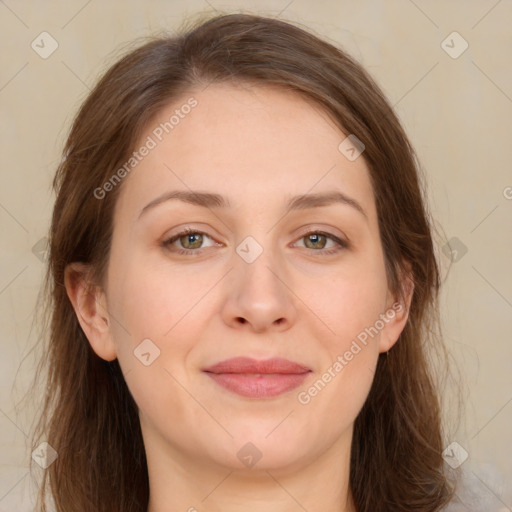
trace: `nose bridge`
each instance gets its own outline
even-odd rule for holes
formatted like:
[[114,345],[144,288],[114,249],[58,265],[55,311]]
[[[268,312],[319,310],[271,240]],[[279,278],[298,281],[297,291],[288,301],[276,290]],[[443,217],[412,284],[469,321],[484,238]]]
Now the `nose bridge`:
[[235,268],[236,277],[240,284],[240,291],[245,291],[253,295],[270,295],[282,298],[283,292],[282,288],[283,284],[279,278],[279,274],[284,272],[281,263],[281,259],[272,244],[272,237],[261,233],[258,237],[259,241],[251,235],[247,237],[236,247]]
[[248,236],[239,243],[233,256],[233,262],[234,268],[230,279],[225,320],[236,325],[248,323],[258,332],[279,324],[283,329],[295,320],[295,308],[293,302],[293,296],[286,285],[285,269],[279,253],[272,245],[272,237],[264,234],[258,234],[258,241],[255,236]]

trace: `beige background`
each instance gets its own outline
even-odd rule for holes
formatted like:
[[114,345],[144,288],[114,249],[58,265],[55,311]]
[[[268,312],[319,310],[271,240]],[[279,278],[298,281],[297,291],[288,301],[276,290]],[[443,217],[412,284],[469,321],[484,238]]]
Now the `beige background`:
[[[44,266],[38,242],[46,236],[53,200],[50,185],[70,121],[99,74],[115,57],[115,51],[136,37],[177,28],[185,15],[218,9],[231,12],[244,10],[296,21],[345,48],[373,74],[395,106],[417,150],[427,176],[433,215],[445,232],[437,247],[446,277],[442,297],[443,322],[448,346],[461,368],[467,385],[466,422],[449,442],[457,441],[470,455],[461,467],[473,491],[478,495],[486,512],[512,510],[512,271],[512,166],[512,1],[460,0],[325,1],[309,2],[304,0],[222,1],[32,1],[0,0],[0,38],[3,50],[0,71],[1,144],[0,215],[1,244],[0,255],[0,390],[0,511],[32,511],[29,494],[33,490],[27,470],[31,449],[26,443],[32,412],[16,408],[34,368],[29,358],[22,362],[37,335],[31,324]],[[32,41],[40,41],[45,30],[58,42],[57,50],[45,60],[31,48]],[[442,250],[448,239],[456,252],[449,271],[450,258]],[[466,40],[467,50],[457,57]]]

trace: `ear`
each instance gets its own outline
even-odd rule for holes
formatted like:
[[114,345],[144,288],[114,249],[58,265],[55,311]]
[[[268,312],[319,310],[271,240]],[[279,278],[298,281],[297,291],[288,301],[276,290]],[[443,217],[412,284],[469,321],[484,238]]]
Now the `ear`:
[[386,310],[382,316],[385,325],[380,334],[379,345],[379,352],[386,352],[390,350],[397,341],[407,322],[413,295],[414,287],[414,282],[412,276],[411,266],[409,262],[405,262],[405,269],[401,271],[400,283],[402,294],[394,295],[388,291],[387,297]]
[[81,263],[72,263],[66,266],[64,280],[67,294],[72,304],[79,322],[94,352],[103,359],[109,361],[116,359],[117,353],[115,345],[112,339],[110,328],[110,321],[105,294],[99,286],[94,284],[89,280],[90,270],[88,265]]

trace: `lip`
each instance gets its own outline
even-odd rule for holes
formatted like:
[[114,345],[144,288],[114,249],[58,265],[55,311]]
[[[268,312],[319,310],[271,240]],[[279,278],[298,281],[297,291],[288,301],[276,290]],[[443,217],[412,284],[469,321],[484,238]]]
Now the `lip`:
[[281,358],[275,358],[264,360],[257,360],[245,357],[238,357],[220,362],[210,367],[203,369],[203,372],[220,386],[232,392],[245,397],[254,398],[270,398],[280,395],[300,386],[310,372],[310,368],[295,362]]

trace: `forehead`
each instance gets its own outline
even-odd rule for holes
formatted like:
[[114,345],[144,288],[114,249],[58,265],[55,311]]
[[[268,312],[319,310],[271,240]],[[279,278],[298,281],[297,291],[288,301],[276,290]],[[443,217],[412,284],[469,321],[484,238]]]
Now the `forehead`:
[[239,208],[249,204],[268,208],[285,202],[288,196],[337,190],[356,198],[371,215],[373,210],[373,194],[366,164],[362,157],[350,162],[338,148],[348,134],[343,133],[320,105],[296,93],[276,87],[233,84],[211,84],[204,89],[197,88],[189,91],[163,108],[147,125],[135,149],[145,145],[153,147],[137,163],[124,181],[119,208],[130,205],[142,208],[144,204],[167,190],[199,190],[217,193],[227,196],[232,207]]

